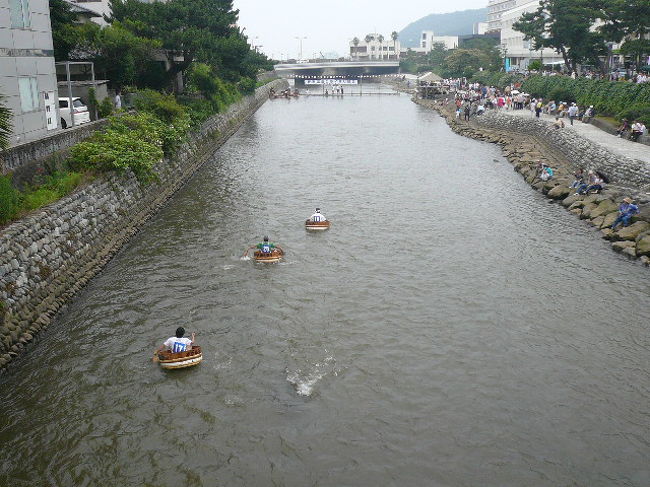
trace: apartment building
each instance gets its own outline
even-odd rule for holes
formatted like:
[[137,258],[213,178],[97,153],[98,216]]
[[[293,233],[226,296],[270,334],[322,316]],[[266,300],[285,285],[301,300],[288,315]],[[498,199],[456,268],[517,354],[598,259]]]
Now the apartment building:
[[59,129],[58,94],[48,0],[0,0],[0,94],[4,96],[4,104],[13,111],[13,134],[11,142],[14,145],[38,139],[55,132]]

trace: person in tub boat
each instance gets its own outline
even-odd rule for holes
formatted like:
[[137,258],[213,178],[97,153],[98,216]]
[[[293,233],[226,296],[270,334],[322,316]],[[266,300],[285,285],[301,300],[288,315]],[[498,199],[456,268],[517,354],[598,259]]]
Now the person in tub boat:
[[177,353],[186,351],[190,349],[194,343],[195,333],[191,333],[191,338],[184,337],[185,333],[185,329],[182,327],[178,327],[175,335],[167,339],[164,343],[159,349],[159,351],[168,350],[173,353]]
[[254,246],[249,247],[242,256],[243,257],[247,256],[248,252],[253,249],[257,249],[264,254],[269,254],[273,252],[273,250],[277,248],[283,255],[284,253],[283,249],[279,246],[273,243],[269,242],[269,237],[265,236],[262,242]]
[[311,222],[322,222],[327,221],[326,217],[320,212],[320,208],[316,208],[314,214],[310,216],[308,221]]

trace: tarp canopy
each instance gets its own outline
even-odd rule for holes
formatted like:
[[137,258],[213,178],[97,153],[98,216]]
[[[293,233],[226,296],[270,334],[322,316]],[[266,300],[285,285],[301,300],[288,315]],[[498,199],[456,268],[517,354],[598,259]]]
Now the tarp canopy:
[[442,81],[441,77],[432,72],[427,72],[417,78],[419,80],[417,81],[428,82],[433,82]]

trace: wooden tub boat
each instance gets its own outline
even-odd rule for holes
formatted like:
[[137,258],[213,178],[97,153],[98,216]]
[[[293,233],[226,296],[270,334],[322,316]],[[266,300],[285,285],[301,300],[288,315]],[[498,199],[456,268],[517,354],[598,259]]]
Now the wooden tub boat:
[[322,230],[326,230],[330,228],[330,221],[328,220],[317,222],[315,222],[310,220],[306,220],[305,224],[305,228],[308,230],[315,230],[317,231]]
[[279,249],[275,248],[269,253],[264,253],[257,249],[254,253],[254,258],[256,262],[271,263],[275,263],[280,261],[283,256],[283,252]]
[[182,352],[174,353],[170,351],[157,351],[154,357],[159,363],[162,368],[170,370],[191,367],[199,364],[202,360],[202,354],[201,347],[194,345],[191,350],[189,350]]

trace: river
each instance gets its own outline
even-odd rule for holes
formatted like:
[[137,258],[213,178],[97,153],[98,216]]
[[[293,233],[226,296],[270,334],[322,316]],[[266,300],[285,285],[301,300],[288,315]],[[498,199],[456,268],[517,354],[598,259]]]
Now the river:
[[[374,95],[269,101],[240,129],[76,298],[0,379],[0,485],[64,487],[99,486],[646,486],[650,484],[650,355],[648,270],[612,251],[593,229],[531,189],[501,155],[499,147],[454,135],[438,115],[411,102],[407,97]],[[152,351],[180,325],[195,332],[205,352],[202,365],[167,373],[151,361]],[[284,262],[264,265],[240,259],[243,250],[266,235],[287,250]],[[333,223],[329,232],[307,234],[302,224],[317,205]]]

